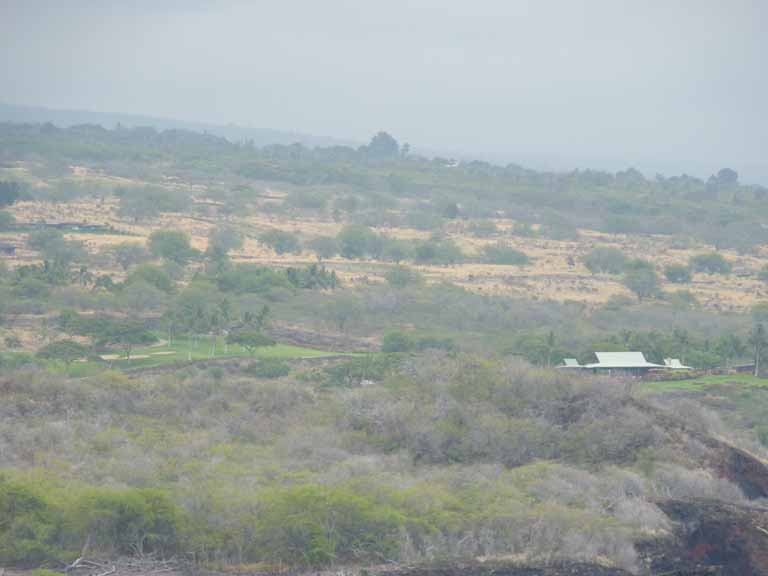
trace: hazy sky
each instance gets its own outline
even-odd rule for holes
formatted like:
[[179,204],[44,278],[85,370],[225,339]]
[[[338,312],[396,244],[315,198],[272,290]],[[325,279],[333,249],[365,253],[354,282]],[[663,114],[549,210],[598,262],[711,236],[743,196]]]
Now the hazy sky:
[[381,128],[419,147],[466,152],[514,161],[572,165],[669,167],[669,172],[734,166],[750,179],[768,180],[768,0],[251,0],[48,0],[0,0],[0,102],[144,114],[218,123],[233,123],[363,140]]

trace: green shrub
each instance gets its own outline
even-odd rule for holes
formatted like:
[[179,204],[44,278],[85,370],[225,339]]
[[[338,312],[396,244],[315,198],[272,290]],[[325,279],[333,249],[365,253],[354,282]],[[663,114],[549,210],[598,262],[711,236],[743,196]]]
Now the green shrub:
[[315,264],[311,264],[303,268],[290,267],[285,270],[285,274],[290,284],[297,288],[304,289],[334,289],[340,286],[341,283],[335,271],[329,270],[322,265]]
[[320,191],[310,190],[292,191],[285,200],[286,205],[305,211],[316,212],[324,212],[327,205],[328,199],[326,194]]
[[510,232],[512,235],[526,238],[535,237],[537,234],[536,230],[534,230],[530,223],[524,222],[516,222],[513,226]]
[[590,251],[583,259],[584,264],[590,272],[595,273],[619,274],[623,272],[626,262],[626,257],[619,249],[610,247],[597,247]]
[[39,252],[43,252],[65,241],[63,234],[60,230],[53,228],[41,228],[30,233],[27,239],[27,243],[28,247]]
[[133,188],[119,187],[114,190],[114,195],[120,199],[118,214],[122,217],[129,218],[136,222],[157,217],[160,213],[177,212],[182,212],[189,208],[190,204],[189,198],[186,194],[157,187],[137,187]]
[[576,240],[579,238],[579,232],[577,227],[571,222],[563,218],[553,218],[548,222],[543,224],[540,229],[542,235],[552,239],[561,241]]
[[764,447],[768,447],[768,425],[759,425],[755,430],[757,437],[760,442]]
[[22,184],[16,181],[0,181],[0,207],[9,206],[22,199],[24,192]]
[[419,230],[440,230],[443,224],[443,218],[437,213],[420,210],[409,210],[405,217],[405,224],[409,227]]
[[290,365],[284,361],[277,359],[265,359],[250,365],[244,371],[249,375],[257,378],[270,379],[275,379],[287,376],[291,371]]
[[0,211],[0,231],[3,231],[11,229],[15,223],[15,218],[10,212]]
[[639,300],[654,297],[659,293],[659,280],[655,270],[647,268],[642,267],[638,268],[630,269],[624,274],[623,281],[624,285],[637,295]]
[[100,488],[87,491],[78,501],[76,523],[82,532],[88,535],[93,549],[109,553],[127,554],[156,552],[171,553],[176,549],[179,513],[165,492],[153,489],[114,489]]
[[604,218],[598,227],[599,230],[610,234],[637,234],[646,232],[644,223],[639,219],[634,217],[610,215]]
[[59,340],[61,341],[52,342],[46,345],[37,352],[36,356],[43,359],[60,360],[68,364],[76,360],[87,357],[89,352],[89,348],[77,342],[69,340]]
[[416,350],[435,350],[456,351],[456,345],[452,339],[448,338],[442,338],[426,336],[416,338],[414,344]]
[[764,322],[768,322],[768,302],[761,302],[752,306],[751,311],[751,315],[754,321],[759,323]]
[[417,336],[397,331],[386,333],[382,339],[382,343],[380,348],[381,352],[386,354],[430,350],[435,350],[456,351],[456,346],[451,338],[441,338],[430,336]]
[[224,226],[215,228],[209,235],[206,255],[211,258],[219,258],[227,254],[232,250],[240,249],[243,244],[243,238],[241,234],[232,228]]
[[688,351],[687,350],[685,358],[686,364],[696,368],[709,369],[719,367],[722,363],[722,359],[718,354],[713,351],[707,350],[698,350],[692,349]]
[[112,252],[117,263],[125,270],[132,266],[146,261],[150,259],[150,254],[146,247],[142,244],[134,242],[126,242],[113,247]]
[[381,259],[397,263],[408,258],[412,257],[412,250],[410,244],[404,241],[395,239],[386,239],[382,248],[381,255]]
[[345,488],[310,485],[300,485],[266,491],[261,494],[262,511],[258,517],[253,546],[256,557],[274,563],[318,567],[342,563],[393,557],[397,554],[398,533],[405,524],[405,518],[390,507]]
[[768,265],[764,265],[758,274],[758,279],[763,282],[767,284],[768,284]]
[[216,279],[219,289],[225,292],[234,292],[242,294],[250,293],[267,295],[273,292],[292,288],[291,283],[286,275],[271,269],[251,264],[241,264],[220,274]]
[[78,553],[87,540],[93,553],[120,554],[149,553],[172,554],[178,545],[179,512],[166,493],[153,489],[134,489],[90,488],[82,485],[68,486],[47,480],[38,480],[32,476],[12,480],[0,476],[0,564],[35,566],[48,560],[72,557]]
[[498,228],[494,222],[490,220],[480,220],[471,223],[468,227],[468,231],[475,237],[484,238],[494,236],[499,232]]
[[395,370],[402,363],[402,357],[397,354],[369,354],[364,356],[347,361],[325,369],[326,381],[326,386],[349,386],[356,385],[365,380],[381,381]]
[[670,282],[677,283],[687,283],[691,281],[692,276],[689,267],[687,266],[676,264],[668,265],[664,268],[664,275]]
[[635,258],[630,260],[627,260],[624,266],[624,270],[625,272],[641,270],[646,270],[655,271],[655,267],[653,263],[647,260],[639,258]]
[[485,246],[483,250],[485,261],[492,264],[503,265],[509,265],[524,266],[530,263],[530,259],[526,254],[503,243],[496,243],[498,244]]
[[0,368],[7,370],[14,370],[35,364],[35,359],[33,355],[28,353],[21,353],[17,352],[12,354],[0,354]]
[[129,285],[141,282],[148,284],[166,293],[172,293],[175,289],[175,284],[172,278],[166,271],[159,267],[147,264],[143,264],[135,268],[128,276],[125,281],[125,285]]
[[728,274],[731,272],[732,268],[731,264],[720,254],[716,252],[698,255],[691,258],[689,263],[691,268],[697,272],[702,272],[712,274]]
[[415,343],[413,339],[410,335],[400,332],[390,332],[383,337],[381,347],[381,353],[407,352],[413,350],[415,347]]
[[252,355],[258,348],[274,346],[277,343],[269,337],[256,330],[240,330],[238,331],[229,333],[227,336],[227,342],[230,344],[236,344],[246,349]]
[[258,239],[260,243],[268,246],[278,254],[297,253],[301,253],[301,244],[297,236],[289,232],[278,230],[270,230],[259,235]]
[[435,264],[439,265],[454,264],[464,260],[464,255],[458,246],[452,240],[443,240],[441,241],[430,240],[417,242],[414,248],[414,261],[425,264]]
[[408,286],[421,285],[424,281],[423,276],[417,271],[405,266],[397,265],[389,269],[385,275],[385,278],[390,285],[397,288],[403,288]]
[[689,290],[679,290],[668,293],[665,293],[665,299],[678,309],[687,309],[696,308],[699,304],[699,302],[695,295]]
[[59,557],[62,551],[56,545],[62,526],[61,514],[51,503],[44,489],[21,482],[8,479],[0,475],[0,540],[0,565],[38,565],[47,560]]
[[350,225],[341,230],[337,237],[340,247],[340,252],[343,257],[351,259],[374,258],[378,258],[383,248],[384,243],[383,239],[368,227],[356,225]]
[[338,241],[333,237],[317,237],[308,243],[308,248],[316,253],[318,258],[323,259],[331,258],[337,255],[340,249]]
[[193,257],[198,254],[191,246],[189,236],[184,232],[176,230],[159,230],[152,233],[149,238],[149,249],[153,256],[164,259],[170,262],[183,266]]
[[29,299],[46,299],[50,293],[51,288],[49,284],[40,279],[33,277],[26,277],[20,279],[13,287],[12,292],[15,297]]

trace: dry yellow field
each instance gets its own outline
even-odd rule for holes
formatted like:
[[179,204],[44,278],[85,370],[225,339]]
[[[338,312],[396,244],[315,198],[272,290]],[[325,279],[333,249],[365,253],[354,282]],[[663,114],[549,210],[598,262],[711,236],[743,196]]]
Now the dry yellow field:
[[[485,245],[503,241],[527,254],[532,264],[523,267],[469,263],[451,266],[415,266],[431,282],[449,282],[478,293],[512,295],[537,300],[570,301],[592,306],[604,303],[614,296],[631,296],[618,277],[591,274],[582,264],[581,258],[595,246],[611,246],[621,249],[627,256],[652,260],[660,272],[665,264],[685,263],[692,255],[713,249],[703,244],[680,247],[669,237],[611,235],[583,229],[577,241],[557,241],[539,237],[527,238],[512,236],[513,220],[496,219],[495,223],[499,231],[493,238],[475,238],[467,231],[467,222],[455,221],[446,226],[445,233],[469,255],[479,254]],[[276,266],[285,266],[317,262],[314,252],[279,255],[257,241],[257,236],[265,230],[276,229],[296,233],[306,241],[318,236],[335,236],[345,224],[328,219],[306,218],[256,210],[242,216],[216,216],[215,203],[203,214],[166,214],[153,221],[133,222],[118,217],[118,199],[110,197],[101,200],[88,199],[61,204],[46,202],[19,202],[10,210],[19,223],[82,223],[110,225],[123,234],[67,234],[71,238],[82,241],[90,252],[97,253],[122,242],[144,242],[155,229],[181,229],[189,234],[196,249],[205,250],[210,231],[223,222],[234,227],[246,236],[243,248],[232,254],[233,260]],[[733,273],[727,276],[696,275],[688,285],[663,284],[665,291],[689,290],[705,308],[727,311],[744,310],[768,298],[768,288],[756,278],[756,273],[768,260],[768,249],[757,255],[743,255],[727,251],[721,252],[733,265]],[[381,282],[387,267],[380,262],[349,260],[334,258],[325,261],[326,266],[336,270],[342,280],[350,284]],[[11,264],[34,261],[37,254],[24,248],[24,235],[0,234],[0,241],[14,243],[20,248]],[[403,228],[377,229],[381,234],[400,239],[423,239],[429,237],[429,232]],[[93,174],[79,167],[73,167],[73,178],[116,183],[123,180],[102,174]],[[281,190],[266,189],[264,196],[270,204],[281,203],[285,195]],[[204,198],[204,189],[174,181],[163,185],[193,189],[198,200]],[[120,277],[120,269],[103,270]]]

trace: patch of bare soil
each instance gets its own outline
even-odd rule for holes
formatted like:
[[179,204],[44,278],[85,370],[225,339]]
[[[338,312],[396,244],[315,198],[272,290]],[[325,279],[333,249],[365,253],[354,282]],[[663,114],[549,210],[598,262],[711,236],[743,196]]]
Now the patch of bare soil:
[[[222,576],[235,573],[240,575],[257,576],[459,576],[628,576],[630,573],[620,569],[608,567],[597,564],[575,563],[560,563],[543,566],[530,566],[508,562],[446,562],[438,564],[417,566],[387,565],[364,567],[338,567],[320,570],[277,568],[260,569],[256,565],[245,571],[223,572],[209,570],[199,566],[174,560],[159,560],[144,558],[119,558],[111,561],[80,559],[78,566],[68,570],[62,569],[62,573],[77,576]],[[27,576],[31,573],[25,571],[6,571],[4,575],[0,567],[0,576]]]
[[543,566],[529,566],[517,564],[500,562],[458,562],[426,566],[391,569],[370,569],[362,571],[372,576],[516,576],[619,576],[628,575],[631,573],[621,569],[594,564],[578,563],[562,563]]
[[658,502],[659,507],[677,524],[675,537],[645,543],[640,547],[652,574],[714,574],[726,576],[768,575],[768,508],[741,506],[709,501],[675,501]]
[[282,343],[325,351],[332,350],[338,352],[370,352],[378,349],[379,343],[371,338],[358,338],[338,333],[312,331],[298,326],[282,324],[276,324],[269,329],[270,336]]
[[698,464],[712,471],[720,477],[728,480],[740,488],[748,500],[768,499],[768,462],[758,455],[735,446],[726,439],[689,426],[675,416],[645,402],[634,399],[629,399],[633,406],[651,416],[656,424],[662,429],[672,443],[683,446],[695,441],[707,448],[706,453],[700,456]]

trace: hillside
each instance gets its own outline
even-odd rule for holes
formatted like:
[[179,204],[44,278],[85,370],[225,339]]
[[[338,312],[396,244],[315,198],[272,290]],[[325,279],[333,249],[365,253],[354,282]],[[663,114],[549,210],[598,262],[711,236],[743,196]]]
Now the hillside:
[[[768,434],[765,380],[735,372],[733,366],[758,361],[768,345],[764,327],[768,289],[767,189],[743,185],[729,168],[704,181],[684,176],[648,180],[636,171],[544,173],[518,167],[420,157],[383,132],[361,147],[259,146],[183,129],[1,124],[0,146],[0,565],[21,573],[37,568],[93,575],[217,572],[348,571],[372,574],[479,574],[767,573]],[[697,379],[639,382],[625,376],[580,377],[554,368],[565,356],[588,360],[596,350],[642,350],[654,362],[673,356],[696,368]]]
[[[723,517],[710,534],[696,536],[713,549],[737,537],[738,515],[759,519],[765,512],[757,503],[768,494],[768,472],[763,461],[717,438],[694,411],[685,418],[630,398],[616,382],[579,380],[510,363],[494,363],[470,357],[431,354],[402,359],[363,387],[339,375],[344,365],[298,366],[279,379],[254,378],[250,362],[151,376],[126,377],[116,373],[69,381],[29,369],[2,377],[2,453],[6,473],[0,485],[0,502],[17,502],[11,512],[11,533],[0,531],[0,551],[5,562],[72,561],[87,543],[89,557],[140,552],[185,557],[214,565],[256,563],[250,570],[263,571],[284,563],[311,566],[394,563],[405,565],[457,558],[509,558],[522,565],[558,561],[602,563],[635,572],[671,558],[664,551],[680,538],[690,565],[714,563],[715,551],[700,553],[686,543],[692,515]],[[766,535],[756,529],[753,543],[730,551],[764,570]]]
[[252,141],[257,145],[281,144],[286,145],[297,143],[309,146],[351,145],[351,142],[333,138],[261,128],[257,128],[234,125],[220,125],[130,114],[123,114],[76,110],[55,109],[31,106],[14,105],[0,102],[0,123],[16,123],[41,124],[50,123],[60,127],[68,127],[80,125],[97,125],[109,128],[120,126],[133,128],[140,127],[153,127],[166,130],[173,129],[187,130],[207,133],[236,142]]

